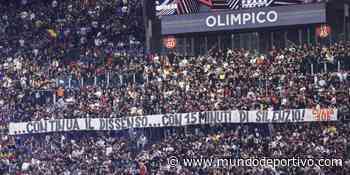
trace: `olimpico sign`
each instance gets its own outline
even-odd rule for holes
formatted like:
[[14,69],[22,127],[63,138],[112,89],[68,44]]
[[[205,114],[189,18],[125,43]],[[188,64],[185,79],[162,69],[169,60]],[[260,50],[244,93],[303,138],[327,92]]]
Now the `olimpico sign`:
[[261,11],[256,13],[254,12],[248,13],[228,14],[222,15],[208,16],[206,19],[206,26],[209,27],[216,27],[227,26],[242,25],[250,23],[251,24],[262,24],[267,22],[272,23],[276,22],[278,19],[278,14],[276,11],[272,10],[267,12]]
[[161,20],[161,29],[162,35],[170,35],[188,33],[222,31],[244,30],[258,28],[283,26],[300,25],[309,24],[326,23],[326,6],[324,3],[318,4],[295,5],[289,6],[268,7],[262,8],[248,9],[220,11],[213,13],[201,13],[190,15],[163,16]]

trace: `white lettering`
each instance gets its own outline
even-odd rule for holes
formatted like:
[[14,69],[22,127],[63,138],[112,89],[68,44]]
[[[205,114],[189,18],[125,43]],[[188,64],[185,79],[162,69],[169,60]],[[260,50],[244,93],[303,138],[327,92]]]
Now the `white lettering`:
[[228,13],[226,16],[226,25],[229,26],[230,25],[229,21],[230,23],[230,15]]
[[238,14],[234,15],[236,14],[231,14],[231,25],[235,25],[235,23],[238,23],[239,26],[241,23],[241,14]]
[[275,11],[271,11],[267,13],[266,17],[269,22],[276,22],[278,19],[278,13]]
[[251,14],[247,13],[244,13],[243,16],[243,24],[247,24],[245,23],[251,20]]
[[225,23],[222,23],[221,19],[221,15],[218,15],[218,20],[217,18],[218,24],[219,27],[224,26],[225,26]]
[[278,13],[275,11],[269,11],[267,12],[262,11],[255,13],[253,12],[249,13],[229,14],[225,14],[225,16],[220,15],[212,16],[208,16],[206,19],[206,25],[209,27],[218,27],[229,26],[251,24],[257,24],[255,23],[262,24],[268,22],[272,23],[277,22],[278,18]]
[[252,13],[252,18],[251,16],[252,21],[251,21],[254,25],[256,20],[255,17],[255,13]]
[[207,17],[206,21],[206,25],[209,27],[214,27],[216,24],[216,18],[214,16],[210,16],[208,17]]
[[156,10],[159,11],[164,10],[168,10],[177,9],[177,4],[170,4],[168,5],[162,5],[156,6]]
[[263,18],[263,19],[260,18],[263,14],[265,17],[266,13],[264,12],[258,12],[258,13],[256,17],[256,18],[258,22],[259,23],[263,23],[267,21]]

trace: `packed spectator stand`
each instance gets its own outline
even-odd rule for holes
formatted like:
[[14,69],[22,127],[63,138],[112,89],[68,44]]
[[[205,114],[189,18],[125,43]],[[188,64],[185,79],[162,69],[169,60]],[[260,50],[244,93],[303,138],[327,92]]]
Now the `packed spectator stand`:
[[42,119],[84,117],[115,117],[156,114],[236,109],[245,110],[254,110],[258,109],[267,110],[294,109],[328,107],[339,108],[341,116],[347,118],[346,114],[349,110],[349,88],[348,63],[346,50],[348,43],[339,43],[329,47],[313,46],[299,46],[283,49],[272,49],[268,54],[261,54],[243,49],[220,51],[213,50],[210,55],[196,57],[171,54],[167,56],[148,56],[144,57],[122,56],[111,57],[111,62],[97,66],[93,64],[87,65],[81,61],[65,64],[60,60],[49,60],[46,66],[41,66],[24,58],[4,60],[2,68],[3,75],[2,82],[3,87],[2,95],[3,115],[7,115],[1,120],[16,122]]
[[[140,1],[135,0],[121,1],[88,0],[84,1],[45,1],[23,0],[21,1],[1,1],[0,8],[0,56],[0,123],[2,127],[0,170],[1,174],[62,174],[66,175],[87,174],[222,174],[349,174],[350,170],[348,137],[350,133],[349,113],[350,109],[350,63],[349,56],[350,41],[341,41],[327,45],[296,45],[285,48],[272,48],[266,52],[259,52],[245,49],[224,49],[212,48],[207,55],[197,56],[188,56],[173,52],[166,55],[148,54],[143,53],[144,34]],[[339,121],[328,123],[316,123],[260,125],[247,124],[155,129],[141,129],[122,132],[81,132],[12,136],[6,135],[6,126],[10,122],[65,118],[101,118],[204,111],[229,110],[266,110],[299,109],[304,108],[337,108]],[[192,156],[273,157],[289,157],[340,158],[344,160],[343,168],[275,168],[267,167],[223,169],[191,169],[183,167],[171,168],[167,166],[167,158],[174,155],[180,157]]]
[[[281,174],[349,174],[349,146],[347,139],[349,132],[349,123],[320,124],[280,125],[275,125],[272,133],[267,135],[262,126],[243,125],[237,126],[220,126],[208,128],[193,128],[194,132],[174,132],[157,141],[145,140],[142,135],[140,137],[130,132],[130,136],[121,136],[116,133],[71,133],[29,136],[19,139],[12,137],[2,142],[5,147],[9,152],[1,167],[3,172],[35,174],[187,174]],[[340,158],[344,160],[342,167],[252,167],[239,167],[215,169],[211,168],[196,168],[180,167],[172,168],[167,164],[167,160],[171,155],[179,158],[222,157],[242,158],[257,157],[283,158],[288,157],[313,158]]]

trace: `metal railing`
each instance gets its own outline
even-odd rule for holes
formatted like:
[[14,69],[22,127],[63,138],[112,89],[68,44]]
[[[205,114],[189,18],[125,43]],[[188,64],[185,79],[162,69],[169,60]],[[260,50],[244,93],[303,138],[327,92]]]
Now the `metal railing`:
[[144,77],[142,73],[122,73],[106,72],[105,74],[95,75],[94,76],[84,75],[78,78],[72,74],[72,75],[60,77],[56,79],[56,86],[58,87],[62,87],[70,89],[78,89],[82,87],[91,86],[97,86],[101,87],[110,88],[124,86],[130,84],[144,84],[142,83],[148,80],[144,78]]
[[[62,76],[56,79],[56,87],[62,87],[70,89],[78,89],[82,87],[91,86],[96,86],[106,88],[121,87],[129,84],[133,84],[140,85],[146,82],[152,81],[152,79],[145,74],[141,73],[128,72],[124,73],[109,71],[105,72],[105,73],[97,75],[82,75],[81,77],[77,77],[73,74],[65,76]],[[312,75],[322,73],[326,73],[346,71],[350,71],[350,65],[344,64],[341,60],[337,60],[333,62],[326,62],[326,61],[314,63],[308,63],[304,64],[304,73],[310,74]]]
[[314,63],[310,63],[307,65],[306,66],[306,73],[310,73],[312,75],[320,73],[338,72],[345,71],[349,71],[350,69],[349,65],[343,63],[343,61],[339,60],[332,62],[322,61],[324,62]]

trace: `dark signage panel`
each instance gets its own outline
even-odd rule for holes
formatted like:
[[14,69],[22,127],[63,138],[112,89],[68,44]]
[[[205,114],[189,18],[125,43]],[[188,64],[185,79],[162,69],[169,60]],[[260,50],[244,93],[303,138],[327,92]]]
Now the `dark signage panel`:
[[249,29],[267,27],[271,27],[306,24],[321,23],[326,23],[326,9],[325,4],[308,4],[306,5],[298,5],[274,7],[229,11],[220,11],[213,13],[205,13],[189,15],[171,16],[163,16],[161,19],[162,35],[175,34],[189,33],[204,32],[217,31],[230,30]]

